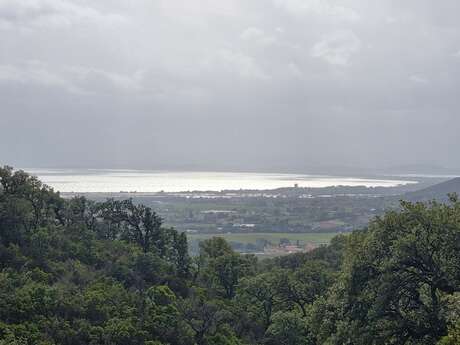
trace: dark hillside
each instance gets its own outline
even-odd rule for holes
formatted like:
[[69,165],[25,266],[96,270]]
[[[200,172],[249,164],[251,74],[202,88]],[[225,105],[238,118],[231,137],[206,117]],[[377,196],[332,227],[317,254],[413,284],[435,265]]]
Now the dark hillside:
[[460,177],[457,177],[450,180],[422,189],[418,191],[406,193],[404,199],[412,201],[421,201],[436,200],[442,202],[448,201],[448,193],[456,193],[460,195]]

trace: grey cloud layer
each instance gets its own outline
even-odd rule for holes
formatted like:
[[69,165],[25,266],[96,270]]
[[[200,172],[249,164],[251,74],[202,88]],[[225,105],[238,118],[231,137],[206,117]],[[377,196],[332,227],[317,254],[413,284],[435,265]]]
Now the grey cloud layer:
[[410,0],[406,1],[259,0],[195,1],[158,0],[108,1],[64,0],[0,0],[0,127],[0,162],[24,166],[58,166],[284,170],[308,170],[319,165],[373,167],[420,163],[460,168],[456,148],[460,142],[457,132],[460,126],[458,89],[460,85],[460,27],[456,15],[460,10],[459,1]]

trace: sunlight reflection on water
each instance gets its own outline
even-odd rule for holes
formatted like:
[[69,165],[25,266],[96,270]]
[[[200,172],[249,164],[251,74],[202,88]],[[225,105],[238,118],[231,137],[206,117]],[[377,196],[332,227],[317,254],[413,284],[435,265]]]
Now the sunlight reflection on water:
[[300,187],[322,187],[343,185],[348,186],[389,187],[416,182],[407,180],[347,177],[339,177],[316,175],[257,173],[223,172],[164,172],[129,170],[102,170],[28,169],[28,171],[37,176],[45,183],[57,190],[63,192],[118,192],[122,191],[137,192],[149,192],[214,191],[248,189],[260,190],[287,187],[293,187],[296,183]]

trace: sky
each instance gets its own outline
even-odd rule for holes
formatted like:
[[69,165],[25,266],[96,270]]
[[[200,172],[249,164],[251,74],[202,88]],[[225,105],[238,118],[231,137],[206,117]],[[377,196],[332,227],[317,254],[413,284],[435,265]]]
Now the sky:
[[305,172],[340,169],[370,170],[409,166],[444,167],[460,171],[460,111],[460,2],[456,0],[345,0],[341,1],[325,0],[97,0],[0,0],[0,163],[23,167],[43,167],[284,171]]

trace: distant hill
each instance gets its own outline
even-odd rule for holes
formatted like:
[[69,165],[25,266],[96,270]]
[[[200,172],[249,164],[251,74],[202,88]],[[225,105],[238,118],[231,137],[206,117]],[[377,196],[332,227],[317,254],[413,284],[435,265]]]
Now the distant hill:
[[426,201],[434,199],[438,201],[448,201],[448,193],[456,193],[460,195],[460,177],[456,177],[447,181],[413,192],[406,193],[404,196],[404,199],[412,201]]
[[384,170],[388,173],[397,174],[406,174],[427,175],[452,175],[454,171],[459,171],[456,169],[454,169],[436,165],[422,164],[411,164],[407,165],[392,166]]

